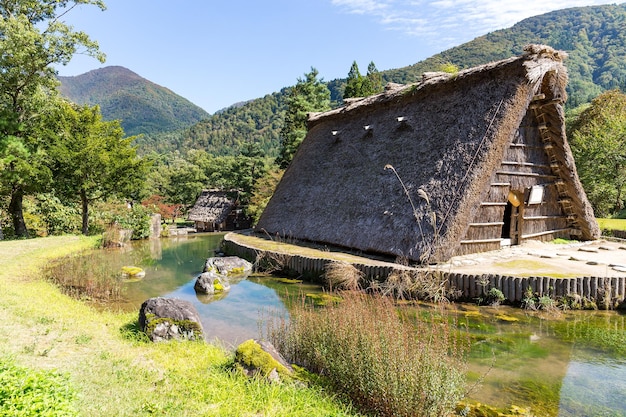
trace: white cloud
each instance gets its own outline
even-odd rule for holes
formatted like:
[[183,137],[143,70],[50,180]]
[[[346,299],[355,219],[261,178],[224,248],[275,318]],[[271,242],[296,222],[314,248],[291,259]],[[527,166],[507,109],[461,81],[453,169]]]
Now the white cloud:
[[495,30],[509,27],[526,18],[560,9],[573,7],[606,4],[608,0],[509,0],[505,2],[501,0],[331,0],[332,5],[347,13],[369,16],[385,29],[399,31],[408,35],[420,37],[438,44],[443,47],[449,47]]

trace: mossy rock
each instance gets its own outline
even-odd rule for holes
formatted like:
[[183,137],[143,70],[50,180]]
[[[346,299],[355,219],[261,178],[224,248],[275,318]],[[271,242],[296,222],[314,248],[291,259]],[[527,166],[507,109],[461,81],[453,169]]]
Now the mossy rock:
[[501,410],[494,407],[476,402],[465,402],[465,401],[458,404],[455,410],[455,416],[476,417],[534,417],[529,410],[519,407],[513,405],[506,410]]
[[250,377],[259,376],[274,382],[282,381],[286,379],[291,379],[294,371],[291,367],[274,347],[270,342],[250,339],[238,345],[235,355],[235,363],[240,366],[243,372]]
[[227,275],[229,276],[236,275],[241,275],[245,273],[245,270],[243,266],[241,267],[235,267],[227,271]]
[[215,272],[211,271],[206,271],[199,275],[196,280],[194,287],[195,291],[200,294],[206,294],[210,295],[217,294],[229,291],[231,287],[228,279],[226,276],[220,275]]
[[147,335],[150,339],[155,342],[173,339],[184,340],[203,340],[203,330],[199,316],[193,304],[185,300],[157,297],[146,300],[142,305],[139,314],[139,326]]
[[121,268],[122,274],[123,276],[128,278],[130,280],[137,280],[142,278],[145,277],[145,272],[142,268],[134,266],[124,266]]
[[454,415],[456,416],[475,417],[536,417],[529,410],[524,408],[513,405],[506,410],[502,410],[488,405],[475,402],[463,401],[457,404]]

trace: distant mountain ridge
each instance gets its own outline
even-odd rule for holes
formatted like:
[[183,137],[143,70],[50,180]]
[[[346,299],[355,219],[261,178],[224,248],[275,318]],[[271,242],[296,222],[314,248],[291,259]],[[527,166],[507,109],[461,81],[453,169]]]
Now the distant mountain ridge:
[[121,66],[109,66],[76,76],[59,76],[61,95],[79,104],[99,105],[103,116],[107,120],[120,119],[126,135],[151,134],[174,131],[189,127],[209,117],[209,113],[191,102],[168,89],[152,82]]
[[492,32],[461,45],[449,49],[410,66],[383,72],[383,78],[388,81],[406,83],[418,81],[424,72],[436,70],[444,63],[452,63],[462,69],[476,66],[521,54],[525,45],[532,44],[545,44],[568,53],[569,57],[565,62],[569,75],[568,92],[569,98],[566,105],[571,108],[588,102],[603,91],[616,88],[626,91],[626,3],[598,6],[578,7],[559,10],[525,19],[509,28]]

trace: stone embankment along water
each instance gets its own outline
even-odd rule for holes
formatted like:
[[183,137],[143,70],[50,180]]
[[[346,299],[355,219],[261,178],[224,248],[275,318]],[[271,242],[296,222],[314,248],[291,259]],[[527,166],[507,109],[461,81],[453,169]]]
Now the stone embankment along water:
[[[475,299],[491,288],[498,288],[510,302],[522,302],[529,287],[534,294],[541,296],[548,295],[552,297],[571,296],[581,297],[598,303],[610,297],[612,305],[623,304],[626,292],[626,276],[586,276],[567,278],[559,278],[543,276],[534,276],[528,277],[483,273],[478,274],[453,272],[447,269],[434,269],[444,275],[448,286],[459,291],[459,299]],[[293,248],[282,250],[279,243],[272,241],[272,250],[263,248],[264,239],[247,236],[243,240],[239,234],[229,233],[224,238],[222,244],[225,254],[238,256],[253,262],[262,257],[281,260],[285,272],[299,275],[309,280],[318,282],[322,279],[327,263],[335,261],[336,253],[305,248],[301,251],[307,254],[294,253]],[[393,273],[409,270],[426,271],[425,269],[413,268],[397,264],[352,256],[351,263],[362,272],[367,280],[383,280]]]

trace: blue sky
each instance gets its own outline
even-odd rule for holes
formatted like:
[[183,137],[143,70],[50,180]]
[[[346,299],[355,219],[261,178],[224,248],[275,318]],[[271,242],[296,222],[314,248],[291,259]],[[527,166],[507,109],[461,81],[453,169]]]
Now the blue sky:
[[509,27],[524,18],[563,8],[604,4],[610,2],[589,0],[268,0],[185,0],[176,2],[169,0],[105,0],[108,10],[102,11],[93,6],[80,6],[64,17],[66,22],[87,33],[98,43],[108,59],[103,65],[93,58],[77,55],[68,66],[58,68],[60,75],[76,75],[108,65],[123,66],[154,82],[170,89],[211,113],[235,103],[261,97],[293,84],[314,66],[324,80],[346,77],[353,61],[357,62],[363,74],[372,60],[380,71],[413,64],[438,52],[471,40],[490,31]]

